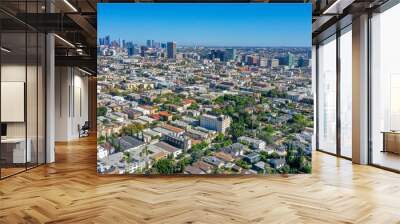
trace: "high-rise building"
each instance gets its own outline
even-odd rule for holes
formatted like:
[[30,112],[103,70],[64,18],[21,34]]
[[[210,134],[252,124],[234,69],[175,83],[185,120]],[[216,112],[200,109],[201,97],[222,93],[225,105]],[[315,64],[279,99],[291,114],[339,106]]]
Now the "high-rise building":
[[230,126],[231,122],[231,118],[228,116],[220,115],[222,116],[215,116],[207,114],[205,114],[200,117],[200,126],[207,129],[214,130],[220,132],[225,133],[226,129],[228,129]]
[[167,57],[170,59],[175,59],[176,57],[176,43],[174,42],[168,42],[167,45]]
[[131,44],[127,44],[128,57],[129,56],[137,55],[139,52],[137,51],[139,51],[137,47],[137,46],[134,45],[130,43]]
[[111,42],[110,40],[110,36],[109,35],[105,37],[104,40],[104,45],[110,46]]
[[147,47],[145,46],[141,46],[140,51],[141,56],[144,57],[145,57],[146,51],[147,51]]
[[247,65],[257,65],[258,61],[258,59],[256,55],[248,55],[246,56],[246,60],[245,60]]
[[313,51],[309,50],[307,52],[307,59],[311,59],[312,57],[312,52]]
[[225,61],[226,59],[226,52],[225,52],[221,50],[211,50],[210,54],[208,56],[210,60],[217,59],[219,59],[221,61]]
[[272,69],[273,68],[280,66],[279,65],[279,59],[271,59],[271,65],[270,63]]
[[266,67],[268,63],[268,62],[267,58],[263,57],[260,57],[259,62],[259,66],[264,67]]
[[294,67],[295,63],[295,59],[294,54],[293,54],[289,52],[287,54],[287,63],[290,68]]
[[309,64],[309,59],[305,59],[302,57],[298,59],[297,63],[298,67],[307,67]]
[[230,49],[226,49],[225,53],[225,57],[226,61],[233,60],[237,59],[236,58],[236,49],[232,48],[228,48]]
[[147,40],[147,47],[149,48],[153,48],[154,46],[154,40]]

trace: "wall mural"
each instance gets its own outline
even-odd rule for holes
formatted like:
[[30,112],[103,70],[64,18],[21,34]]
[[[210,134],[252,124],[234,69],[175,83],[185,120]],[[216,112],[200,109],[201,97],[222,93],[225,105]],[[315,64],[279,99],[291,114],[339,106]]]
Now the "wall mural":
[[98,92],[97,123],[98,127],[97,142],[97,171],[101,174],[175,174],[214,174],[257,174],[261,175],[311,173],[311,145],[313,133],[313,104],[311,70],[311,4],[271,4],[263,3],[241,4],[225,3],[215,4],[98,3]]

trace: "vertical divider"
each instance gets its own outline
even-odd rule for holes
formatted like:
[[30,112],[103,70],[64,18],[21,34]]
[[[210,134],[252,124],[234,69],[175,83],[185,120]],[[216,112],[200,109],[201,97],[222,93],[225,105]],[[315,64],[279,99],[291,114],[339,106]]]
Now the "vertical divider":
[[341,32],[339,28],[340,27],[337,27],[336,36],[336,153],[339,158],[341,155],[341,106],[340,108],[341,100],[340,93],[341,89],[340,88],[341,78],[340,49],[340,40]]

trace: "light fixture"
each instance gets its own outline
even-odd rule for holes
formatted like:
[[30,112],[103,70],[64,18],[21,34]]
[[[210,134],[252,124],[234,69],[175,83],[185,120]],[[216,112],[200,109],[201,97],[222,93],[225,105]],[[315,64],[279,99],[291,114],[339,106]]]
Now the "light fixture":
[[325,10],[323,10],[325,11],[321,14],[326,15],[332,14],[337,15],[342,14],[344,9],[346,8],[354,2],[356,0],[337,0]]
[[7,53],[10,53],[12,51],[6,48],[2,47],[0,48],[2,52],[3,51]]
[[64,3],[68,5],[74,12],[78,12],[78,11],[68,0],[64,0]]
[[74,45],[70,42],[60,36],[56,34],[53,35],[65,43],[73,48],[75,48],[75,45]]
[[84,73],[90,76],[93,75],[87,71],[84,70],[78,67],[78,71],[79,70]]

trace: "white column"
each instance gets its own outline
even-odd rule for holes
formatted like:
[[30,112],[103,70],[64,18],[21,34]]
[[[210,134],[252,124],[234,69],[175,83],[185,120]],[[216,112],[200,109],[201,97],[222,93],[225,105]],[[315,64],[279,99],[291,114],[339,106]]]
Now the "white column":
[[352,148],[353,146],[352,155],[352,159],[354,163],[361,164],[368,164],[368,15],[365,14],[353,19],[352,30],[352,53],[353,51],[352,60],[352,76],[352,93],[353,97],[352,104]]
[[46,98],[47,96],[46,103],[46,136],[46,163],[51,163],[55,161],[55,147],[54,143],[55,123],[55,42],[53,34],[47,34],[46,39],[46,50],[47,48],[46,57],[46,61],[47,65],[46,70]]

